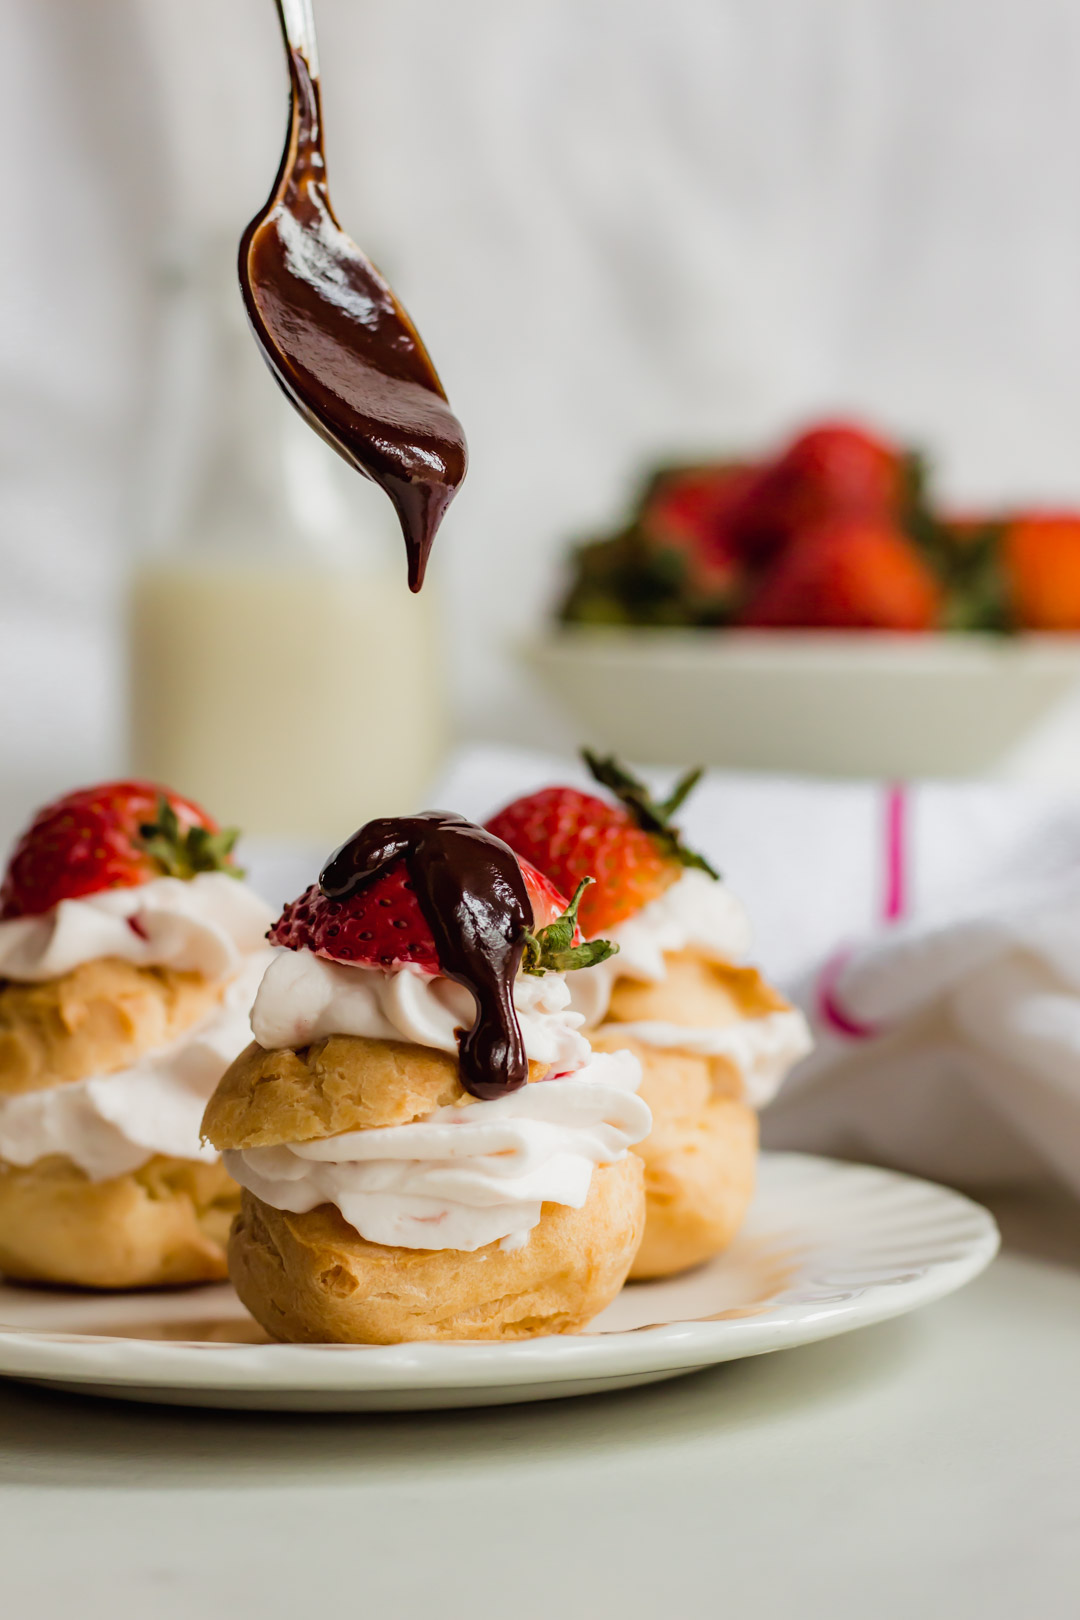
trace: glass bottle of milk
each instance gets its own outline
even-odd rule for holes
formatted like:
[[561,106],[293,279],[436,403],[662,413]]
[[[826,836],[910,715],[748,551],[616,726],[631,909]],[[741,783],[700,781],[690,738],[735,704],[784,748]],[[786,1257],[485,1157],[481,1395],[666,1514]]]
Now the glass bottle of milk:
[[441,760],[447,733],[437,618],[437,579],[415,597],[408,591],[403,543],[390,502],[322,442],[279,393],[247,328],[229,246],[170,276],[157,424],[146,469],[147,552],[134,571],[129,612],[131,766],[203,802],[219,820],[265,838],[341,841],[370,817],[418,808]]

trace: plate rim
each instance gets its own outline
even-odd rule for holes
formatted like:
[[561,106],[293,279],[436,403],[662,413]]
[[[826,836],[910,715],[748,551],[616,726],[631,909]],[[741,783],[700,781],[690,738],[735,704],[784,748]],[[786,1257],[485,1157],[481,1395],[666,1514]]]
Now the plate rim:
[[[336,1344],[256,1344],[144,1339],[114,1334],[91,1335],[0,1324],[0,1376],[131,1391],[141,1388],[342,1394],[568,1383],[664,1370],[669,1374],[809,1343],[893,1318],[947,1296],[979,1275],[997,1254],[1001,1238],[992,1214],[969,1196],[934,1182],[889,1168],[795,1152],[762,1153],[763,1164],[800,1166],[841,1176],[869,1174],[887,1184],[919,1188],[973,1226],[962,1255],[932,1263],[915,1278],[868,1283],[833,1300],[784,1301],[783,1292],[746,1316],[677,1321],[610,1332],[556,1335],[512,1343],[484,1342],[426,1343],[381,1346]],[[124,1347],[125,1370],[110,1369],[118,1345]]]

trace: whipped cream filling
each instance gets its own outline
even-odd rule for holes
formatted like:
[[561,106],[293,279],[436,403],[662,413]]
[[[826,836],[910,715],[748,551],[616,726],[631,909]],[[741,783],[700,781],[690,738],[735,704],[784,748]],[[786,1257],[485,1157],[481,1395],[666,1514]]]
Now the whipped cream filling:
[[227,1067],[250,1042],[249,1009],[269,953],[264,949],[251,958],[227,987],[222,1003],[211,1015],[167,1047],[152,1052],[122,1071],[0,1100],[0,1161],[25,1167],[50,1154],[67,1155],[91,1180],[99,1181],[132,1172],[156,1154],[214,1162],[217,1152],[199,1142],[203,1110]]
[[[266,1049],[299,1048],[336,1034],[406,1042],[458,1054],[457,1030],[471,1026],[476,1009],[470,990],[445,977],[430,977],[409,966],[393,970],[331,962],[308,951],[282,950],[268,968],[252,1009],[251,1025],[256,1041]],[[577,1070],[589,1060],[591,1048],[579,1031],[584,1017],[571,1008],[571,995],[565,975],[548,972],[541,976],[520,974],[514,984],[514,999],[527,1057],[552,1068],[555,1075]]]
[[237,974],[247,954],[260,949],[275,912],[245,883],[222,872],[207,872],[186,881],[165,876],[131,888],[110,889],[75,900],[66,900],[42,915],[0,921],[0,977],[20,982],[38,982],[58,977],[95,958],[119,958],[139,966],[164,966],[218,980]]
[[301,1214],[332,1202],[362,1237],[377,1244],[428,1250],[450,1249],[470,1252],[498,1240],[507,1251],[525,1245],[546,1201],[582,1208],[596,1166],[617,1162],[651,1130],[651,1111],[636,1094],[641,1067],[631,1053],[595,1054],[571,1077],[540,1080],[497,1099],[437,1109],[425,1119],[405,1125],[352,1132],[320,1140],[225,1152],[224,1165],[235,1180],[273,1208]]
[[757,1110],[772,1100],[790,1069],[811,1050],[813,1044],[807,1020],[798,1008],[787,1008],[716,1027],[693,1027],[658,1021],[629,1022],[610,1025],[606,1028],[651,1047],[726,1058],[735,1067],[743,1081],[746,1100]]
[[666,976],[665,952],[697,948],[733,962],[744,958],[752,940],[746,909],[725,885],[690,867],[663,894],[609,932],[608,937],[620,947],[617,954],[594,967],[572,975],[572,1006],[584,1016],[586,1026],[598,1024],[605,1017],[616,979],[627,978],[648,983],[660,983]]

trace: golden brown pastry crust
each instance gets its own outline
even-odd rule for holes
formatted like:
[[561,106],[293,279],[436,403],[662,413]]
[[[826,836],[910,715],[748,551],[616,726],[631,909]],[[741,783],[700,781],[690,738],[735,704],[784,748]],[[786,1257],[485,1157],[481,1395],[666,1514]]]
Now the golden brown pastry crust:
[[618,1024],[605,1024],[590,1032],[589,1039],[594,1050],[603,1052],[630,1051],[640,1060],[643,1078],[638,1093],[651,1108],[665,1114],[676,1112],[682,1117],[690,1117],[718,1096],[742,1099],[745,1088],[738,1066],[723,1054],[700,1054],[655,1047],[621,1033]]
[[475,1252],[415,1250],[367,1243],[330,1204],[301,1215],[276,1211],[246,1191],[229,1243],[229,1272],[242,1302],[272,1337],[289,1341],[387,1344],[423,1340],[508,1340],[579,1331],[619,1293],[645,1225],[641,1162],[630,1153],[621,1162],[595,1170],[587,1201],[580,1211],[548,1203],[526,1246],[508,1253],[492,1243]]
[[[462,1106],[474,1100],[461,1087],[456,1059],[449,1054],[407,1043],[338,1035],[299,1050],[267,1050],[253,1042],[229,1067],[205,1110],[201,1132],[219,1150],[240,1149],[319,1139],[349,1131],[410,1123],[443,1106]],[[530,1064],[530,1079],[538,1079],[547,1071],[542,1065]]]
[[0,1162],[0,1272],[15,1280],[107,1289],[128,1289],[219,1280],[226,1275],[225,1246],[231,1221],[239,1206],[239,1190],[220,1164],[156,1156],[133,1173],[99,1182],[91,1181],[68,1157],[52,1154],[24,1168]]
[[113,958],[99,958],[80,965],[61,977],[33,985],[0,980],[0,1096],[11,1096],[124,1070],[152,1050],[169,1044],[210,1014],[224,996],[226,983],[162,967],[141,967]]
[[665,952],[666,978],[658,983],[643,983],[627,978],[619,978],[614,986],[605,1022],[660,1021],[707,1028],[723,1027],[742,1020],[788,1009],[789,1004],[751,967],[742,967],[697,951]]
[[744,1083],[738,1067],[727,1057],[653,1047],[620,1033],[621,1024],[640,1021],[715,1028],[789,1009],[789,1004],[752,967],[742,967],[698,949],[665,953],[666,978],[658,983],[640,983],[625,977],[616,980],[606,1021],[588,1035],[595,1050],[632,1050],[642,1063],[643,1079],[639,1094],[654,1113],[649,1137],[633,1149],[645,1162],[647,1217],[644,1239],[630,1274],[633,1279],[672,1275],[711,1258],[728,1246],[741,1224],[753,1194],[758,1134],[756,1115],[743,1100]]
[[754,1192],[758,1137],[757,1116],[749,1106],[732,1098],[719,1098],[692,1117],[672,1121],[653,1132],[632,1150],[644,1160],[647,1216],[643,1241],[629,1273],[633,1280],[670,1276],[710,1259],[727,1248],[741,1226]]
[[619,1034],[619,1025],[604,1025],[590,1036],[595,1050],[631,1050],[642,1063],[643,1079],[638,1093],[653,1112],[653,1125],[648,1137],[632,1150],[644,1160],[647,1217],[644,1238],[629,1275],[636,1280],[679,1273],[716,1255],[729,1245],[743,1220],[754,1190],[758,1130],[756,1113],[742,1101],[742,1079],[728,1059],[654,1048]]

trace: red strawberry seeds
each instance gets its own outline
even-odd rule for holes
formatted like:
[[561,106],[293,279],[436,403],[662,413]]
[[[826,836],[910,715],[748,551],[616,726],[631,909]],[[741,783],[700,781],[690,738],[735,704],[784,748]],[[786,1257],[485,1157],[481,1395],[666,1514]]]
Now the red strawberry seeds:
[[686,774],[663,803],[654,802],[647,788],[613,759],[601,759],[584,749],[583,757],[595,779],[617,796],[616,804],[567,786],[550,787],[512,802],[488,822],[486,829],[545,872],[569,894],[585,879],[594,880],[581,899],[579,911],[583,931],[590,940],[614,927],[661,895],[688,866],[700,868],[716,879],[718,875],[703,857],[686,848],[671,818],[699,780],[700,769]]
[[680,864],[660,851],[652,837],[636,825],[627,809],[576,789],[554,786],[513,802],[486,823],[487,830],[507,843],[520,856],[546,871],[559,887],[571,893],[584,877],[596,879],[581,899],[580,914],[582,930],[588,938],[615,926],[661,894],[680,875]]
[[[402,859],[360,893],[344,901],[329,899],[316,884],[287,906],[267,936],[272,943],[293,950],[308,950],[318,955],[345,964],[390,970],[410,966],[432,977],[442,972],[435,944]],[[519,862],[533,909],[533,928],[537,933],[565,912],[567,902],[551,882],[526,861]],[[580,931],[575,934],[575,942],[580,942]]]

